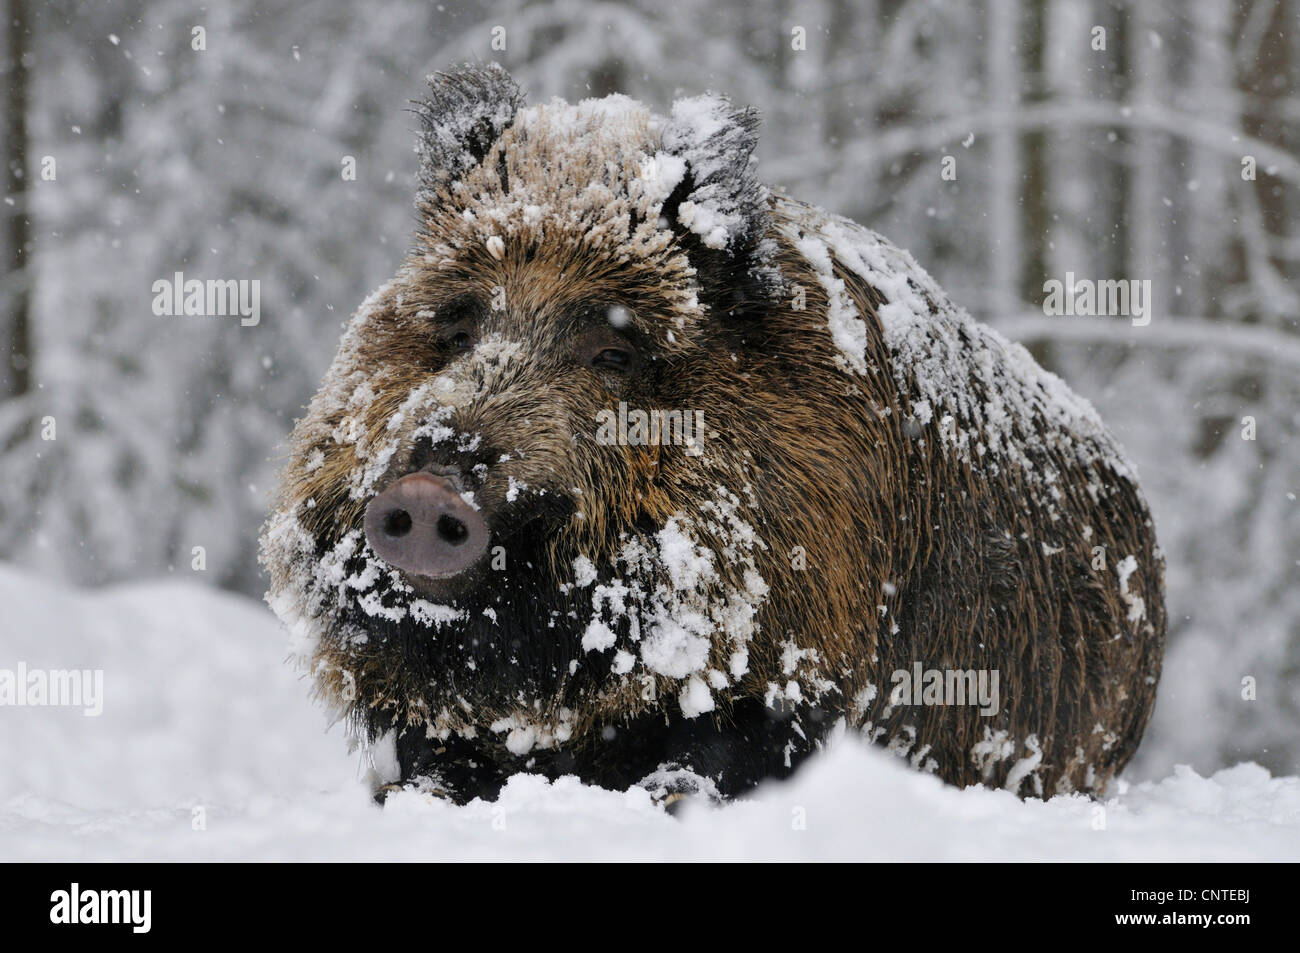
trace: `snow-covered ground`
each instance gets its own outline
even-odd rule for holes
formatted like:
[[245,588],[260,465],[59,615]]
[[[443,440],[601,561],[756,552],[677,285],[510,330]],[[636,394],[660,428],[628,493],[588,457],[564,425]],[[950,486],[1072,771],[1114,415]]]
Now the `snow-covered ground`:
[[1240,765],[1205,778],[1182,768],[1163,781],[1128,785],[1104,806],[1079,796],[1024,803],[1001,791],[949,788],[882,753],[846,739],[812,762],[790,783],[767,785],[746,801],[720,809],[695,808],[674,819],[656,810],[645,796],[517,775],[497,801],[459,808],[403,792],[381,810],[369,800],[361,763],[308,700],[307,686],[283,662],[285,639],[269,611],[257,603],[190,583],[150,583],[89,592],[59,587],[11,566],[0,566],[0,670],[102,669],[103,714],[88,717],[78,708],[0,706],[0,860],[330,859],[403,860],[557,859],[1165,860],[1294,860],[1300,856],[1300,778],[1274,778],[1254,764]]

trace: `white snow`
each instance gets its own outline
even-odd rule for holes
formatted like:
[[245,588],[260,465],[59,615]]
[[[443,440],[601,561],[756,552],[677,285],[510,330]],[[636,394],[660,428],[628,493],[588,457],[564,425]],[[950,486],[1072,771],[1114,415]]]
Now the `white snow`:
[[[745,209],[737,196],[729,194],[725,184],[713,181],[720,172],[727,173],[738,164],[737,154],[746,150],[745,134],[733,124],[731,104],[725,99],[714,94],[678,99],[673,103],[669,120],[663,126],[663,145],[668,154],[660,157],[661,177],[665,168],[671,168],[674,175],[667,178],[665,196],[674,188],[684,171],[680,158],[691,168],[697,181],[710,183],[698,188],[678,208],[678,221],[697,235],[708,248],[722,249],[747,230]],[[767,193],[760,188],[759,192],[744,199],[762,201]],[[671,165],[667,161],[678,157],[678,162]]]
[[[584,652],[615,652],[614,673],[626,676],[639,660],[647,677],[661,676],[679,681],[678,703],[688,718],[713,710],[715,703],[709,687],[726,688],[727,675],[716,669],[708,671],[708,684],[702,676],[708,668],[715,633],[725,635],[730,651],[727,669],[736,681],[748,671],[748,642],[755,631],[754,615],[767,594],[767,586],[754,567],[753,548],[761,545],[752,527],[736,515],[738,501],[719,487],[717,499],[701,507],[707,517],[704,528],[714,535],[728,560],[744,568],[741,588],[724,582],[715,563],[714,551],[700,544],[690,521],[682,514],[672,517],[654,537],[626,539],[615,563],[622,576],[593,586],[591,599],[592,613],[581,642]],[[582,588],[594,582],[597,572],[589,559],[580,556],[573,564],[575,584]],[[615,628],[625,618],[627,637],[621,640]]]
[[1131,621],[1137,621],[1145,617],[1145,601],[1131,592],[1129,588],[1129,579],[1139,569],[1136,557],[1130,554],[1123,559],[1117,564],[1116,569],[1119,579],[1120,594],[1129,608],[1127,618]]
[[[617,792],[522,774],[511,779],[498,801],[460,807],[401,791],[381,810],[370,801],[364,767],[308,700],[308,686],[283,662],[282,631],[263,605],[188,582],[155,582],[95,591],[71,591],[9,566],[0,566],[0,600],[7,608],[0,626],[0,667],[102,668],[105,700],[101,717],[85,717],[78,708],[0,708],[0,860],[222,860],[771,859],[912,860],[1291,860],[1300,855],[1300,778],[1272,778],[1258,765],[1243,764],[1203,777],[1184,767],[1162,781],[1124,785],[1105,803],[1074,795],[1024,803],[1004,790],[951,788],[879,750],[842,738],[786,783],[768,783],[751,797],[722,808],[691,807],[678,819],[664,815],[643,791]],[[391,777],[391,751],[378,744],[376,774]],[[522,747],[529,727],[503,726]]]
[[[678,700],[682,714],[687,718],[695,718],[701,715],[714,710],[715,702],[707,684],[697,674],[689,678],[685,687],[679,695]],[[723,683],[720,687],[725,687],[725,678]]]

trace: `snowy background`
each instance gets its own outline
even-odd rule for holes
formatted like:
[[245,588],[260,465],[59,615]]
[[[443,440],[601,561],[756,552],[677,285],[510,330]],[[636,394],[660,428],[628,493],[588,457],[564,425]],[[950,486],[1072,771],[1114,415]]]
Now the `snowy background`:
[[[0,857],[578,856],[1241,857],[1300,855],[1300,647],[1300,0],[1098,2],[1070,0],[783,2],[756,0],[515,3],[231,0],[204,9],[174,0],[52,4],[0,0],[0,135],[7,164],[0,256],[0,667],[104,668],[105,714],[0,707]],[[849,742],[751,803],[670,821],[633,796],[516,779],[499,803],[460,810],[402,795],[381,813],[366,806],[358,761],[307,702],[307,686],[282,664],[285,643],[261,597],[254,545],[285,437],[335,350],[342,321],[397,265],[413,225],[414,117],[403,110],[428,72],[465,59],[501,61],[536,100],[626,92],[662,110],[673,97],[715,88],[764,112],[759,168],[766,181],[865,223],[909,250],[961,305],[1016,338],[1093,402],[1138,464],[1169,565],[1170,647],[1152,729],[1097,831],[1096,805],[1076,798],[1024,805],[999,792],[954,792]],[[1156,308],[1151,323],[1043,317],[1043,281],[1077,277],[1151,279]],[[179,270],[189,277],[260,278],[262,320],[155,317],[151,284]],[[193,807],[205,807],[207,831],[191,831]],[[956,181],[940,178],[944,156],[956,160]],[[207,568],[192,570],[192,547],[204,547]],[[1242,678],[1256,679],[1256,699],[1242,699]]]

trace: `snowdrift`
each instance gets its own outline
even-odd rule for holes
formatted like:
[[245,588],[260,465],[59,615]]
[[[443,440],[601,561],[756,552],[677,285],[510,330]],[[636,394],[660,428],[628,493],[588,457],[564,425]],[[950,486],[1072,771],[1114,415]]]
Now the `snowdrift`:
[[1159,782],[1119,783],[1105,803],[1078,796],[1023,803],[1004,791],[953,788],[915,772],[885,752],[842,738],[789,782],[766,784],[753,797],[721,809],[695,808],[674,819],[659,812],[642,792],[610,792],[565,779],[552,784],[531,776],[513,777],[497,803],[475,802],[461,809],[411,793],[395,794],[382,811],[369,800],[364,765],[309,701],[307,687],[284,662],[286,639],[270,612],[258,603],[191,583],[159,582],[86,592],[55,585],[10,566],[0,566],[0,671],[102,670],[102,714],[86,715],[81,707],[5,704],[0,710],[0,860],[436,860],[554,859],[769,860],[1293,860],[1300,856],[1300,778],[1275,778],[1255,764],[1242,764],[1205,778],[1184,767]]

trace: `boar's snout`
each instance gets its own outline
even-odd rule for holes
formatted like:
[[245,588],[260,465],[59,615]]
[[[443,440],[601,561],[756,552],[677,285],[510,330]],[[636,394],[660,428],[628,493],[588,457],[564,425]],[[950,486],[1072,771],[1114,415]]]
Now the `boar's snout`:
[[449,480],[423,471],[402,477],[370,501],[365,514],[364,529],[371,548],[384,560],[400,570],[424,576],[439,578],[454,576],[472,565],[485,551],[489,535],[487,524],[475,509],[463,499]]

